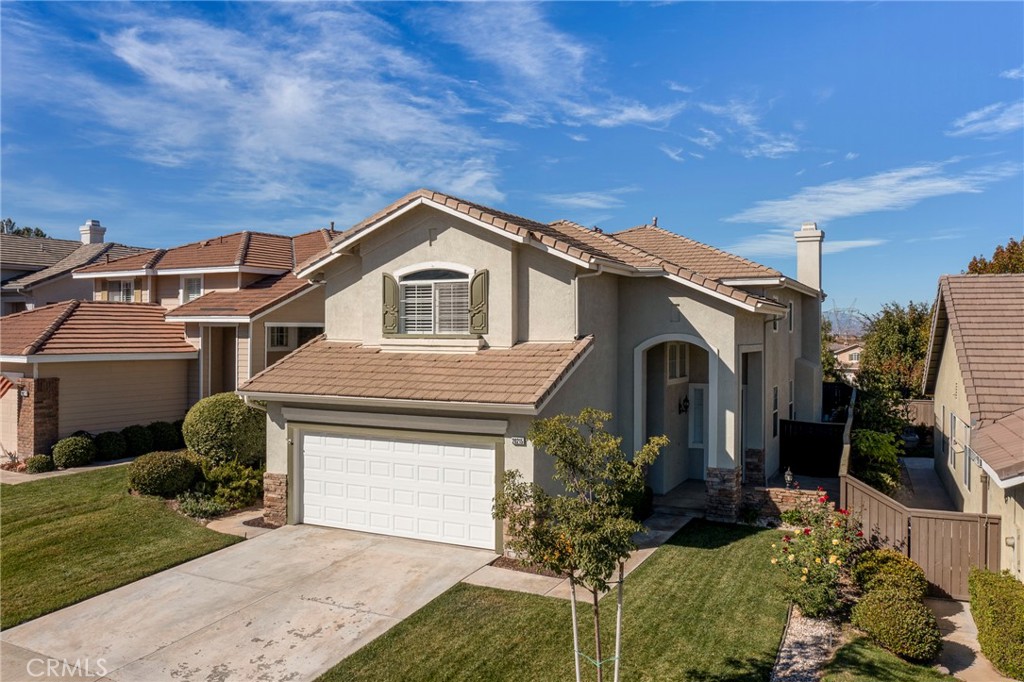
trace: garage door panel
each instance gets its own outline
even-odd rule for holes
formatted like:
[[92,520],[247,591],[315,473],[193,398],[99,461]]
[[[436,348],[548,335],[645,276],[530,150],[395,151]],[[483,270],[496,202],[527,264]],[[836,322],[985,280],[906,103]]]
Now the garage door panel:
[[493,549],[495,528],[491,513],[494,490],[494,449],[443,443],[430,443],[309,433],[302,436],[302,460],[306,467],[303,473],[303,506],[305,522]]

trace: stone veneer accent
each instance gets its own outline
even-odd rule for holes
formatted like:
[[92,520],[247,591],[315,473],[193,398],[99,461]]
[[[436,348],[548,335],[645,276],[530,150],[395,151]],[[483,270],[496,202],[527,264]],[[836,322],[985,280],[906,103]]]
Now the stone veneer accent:
[[759,518],[779,518],[782,512],[797,508],[800,504],[809,502],[816,503],[821,494],[817,491],[805,490],[790,488],[769,488],[757,486],[746,486],[743,490],[742,499],[744,508],[757,510]]
[[265,472],[264,477],[264,519],[268,524],[283,525],[287,524],[287,474]]
[[712,468],[708,467],[706,481],[706,511],[708,519],[728,521],[732,522],[737,520],[742,498],[742,473],[739,467],[731,468]]
[[[15,385],[18,395],[17,453],[23,459],[36,454],[50,454],[50,448],[58,441],[59,421],[59,378],[48,378],[30,379],[24,378],[16,380]],[[24,390],[28,395],[22,396]]]
[[748,449],[745,451],[744,466],[745,480],[749,483],[756,485],[763,485],[765,482],[765,453],[764,449]]

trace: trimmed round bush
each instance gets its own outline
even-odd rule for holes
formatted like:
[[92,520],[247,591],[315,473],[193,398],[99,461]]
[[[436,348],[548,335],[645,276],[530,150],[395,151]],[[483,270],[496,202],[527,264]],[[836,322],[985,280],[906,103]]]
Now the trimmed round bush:
[[179,434],[171,423],[163,421],[157,421],[150,424],[146,427],[152,438],[152,450],[163,451],[178,449],[180,447],[179,440]]
[[98,434],[94,440],[97,450],[97,459],[102,460],[113,460],[125,457],[127,453],[127,445],[124,437],[118,432],[112,431]]
[[46,455],[35,455],[26,459],[26,471],[31,474],[43,473],[55,470],[56,468],[52,458]]
[[124,437],[126,444],[126,454],[131,457],[148,453],[153,451],[153,439],[151,433],[147,428],[140,425],[134,425],[124,428],[120,433]]
[[926,662],[935,658],[941,647],[941,637],[935,615],[922,602],[909,598],[901,591],[887,587],[878,587],[864,596],[854,607],[852,613],[852,623],[866,632],[876,643],[900,657],[911,661]]
[[264,412],[246,405],[240,397],[233,393],[221,393],[202,399],[190,409],[183,423],[183,433],[186,445],[191,450],[215,463],[236,461],[244,466],[260,468],[265,460],[266,440],[266,418]]
[[1024,584],[1007,572],[997,573],[976,568],[971,570],[968,582],[972,615],[977,626],[981,651],[1001,673],[1014,679],[1024,679]]
[[53,447],[53,461],[56,466],[62,468],[80,467],[91,463],[96,457],[96,447],[92,440],[85,436],[71,436],[57,442]]
[[864,593],[883,587],[891,587],[903,593],[909,598],[919,601],[923,599],[928,589],[928,583],[923,569],[910,558],[895,550],[886,548],[863,553],[858,559],[852,571],[852,578]]
[[188,490],[193,484],[200,472],[195,460],[184,453],[159,451],[140,456],[128,466],[128,482],[131,489],[143,494],[171,498]]

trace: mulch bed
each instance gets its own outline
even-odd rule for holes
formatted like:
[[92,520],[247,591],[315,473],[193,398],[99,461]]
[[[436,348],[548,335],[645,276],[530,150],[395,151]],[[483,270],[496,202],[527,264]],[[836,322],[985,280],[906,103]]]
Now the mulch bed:
[[533,566],[525,564],[518,560],[505,556],[501,556],[490,565],[500,568],[550,577],[561,577],[556,573],[542,567]]

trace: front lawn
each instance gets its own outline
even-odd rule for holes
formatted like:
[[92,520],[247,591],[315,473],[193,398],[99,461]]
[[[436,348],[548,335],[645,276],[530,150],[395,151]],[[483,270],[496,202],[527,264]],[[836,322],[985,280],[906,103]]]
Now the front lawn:
[[[770,544],[778,538],[777,532],[694,520],[627,578],[624,630],[624,680],[696,680],[718,682],[768,679],[786,621],[788,603],[782,589],[782,574],[768,562]],[[357,680],[503,680],[562,681],[574,678],[568,601],[459,584],[321,677],[322,682],[351,682]],[[613,656],[614,594],[606,596],[602,609],[605,657]],[[593,655],[590,611],[584,603],[580,620],[583,651]],[[587,679],[594,679],[593,670],[587,670]]]
[[956,678],[941,673],[929,667],[913,664],[902,660],[874,644],[867,637],[858,636],[839,649],[835,657],[826,667],[822,682],[875,682],[882,680],[889,682],[937,682],[948,681],[953,682]]
[[127,467],[120,466],[22,484],[0,486],[0,627],[7,628],[232,544],[241,539],[211,531],[168,509],[160,499],[128,495],[126,477]]

